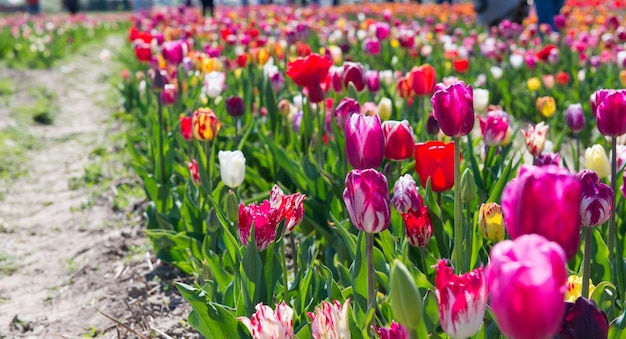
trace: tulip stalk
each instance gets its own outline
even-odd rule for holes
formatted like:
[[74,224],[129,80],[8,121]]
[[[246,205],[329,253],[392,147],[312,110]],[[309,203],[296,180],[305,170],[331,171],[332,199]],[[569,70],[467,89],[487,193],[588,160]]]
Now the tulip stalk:
[[462,257],[462,243],[463,239],[462,234],[462,215],[461,186],[460,163],[460,137],[453,137],[454,147],[454,248],[453,263],[457,271],[461,271],[463,262]]
[[611,170],[611,188],[614,193],[612,196],[612,205],[613,207],[610,218],[608,234],[609,260],[613,267],[613,277],[616,277],[615,271],[616,265],[614,262],[615,240],[616,228],[616,201],[617,183],[617,137],[613,136],[612,138],[611,153],[612,151]]
[[589,288],[590,272],[591,250],[592,233],[593,231],[591,227],[584,227],[585,239],[583,258],[582,287],[581,292],[581,296],[585,298],[589,298]]
[[293,234],[290,233],[288,236],[292,253],[292,262],[294,275],[294,279],[298,279],[299,275],[298,262],[298,252],[295,250],[297,249],[295,241]]
[[158,92],[156,96],[157,100],[158,115],[159,133],[159,151],[160,159],[159,157],[160,173],[160,179],[162,187],[159,189],[160,209],[160,213],[165,214],[166,210],[166,198],[160,194],[164,189],[165,184],[166,186],[165,169],[165,164],[163,142],[164,142],[163,133],[163,105],[161,97]]
[[368,271],[368,311],[375,307],[376,298],[375,285],[374,259],[373,257],[374,237],[374,233],[366,232],[366,251]]
[[[289,303],[289,297],[288,295],[289,291],[288,278],[287,261],[285,253],[285,246],[286,248],[285,242],[284,235],[281,239],[281,243],[280,248],[282,259],[282,264],[283,286],[283,300],[285,303]],[[293,247],[292,250],[292,254],[294,250],[294,248]]]

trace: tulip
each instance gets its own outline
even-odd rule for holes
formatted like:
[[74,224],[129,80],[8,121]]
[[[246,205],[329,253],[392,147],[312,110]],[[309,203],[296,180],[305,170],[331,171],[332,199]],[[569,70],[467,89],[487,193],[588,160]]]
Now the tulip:
[[585,125],[585,119],[581,103],[576,104],[572,104],[568,106],[566,113],[566,121],[568,126],[572,131],[572,132],[576,134],[583,130]]
[[374,329],[378,335],[379,339],[409,339],[409,335],[408,331],[405,327],[398,323],[392,320],[390,327],[386,328],[378,327],[374,327]]
[[[597,110],[596,115],[597,126],[600,133],[606,136],[610,136],[617,137],[626,134],[626,90],[619,90],[610,92],[601,90],[596,93]],[[604,92],[606,95],[598,95],[598,92]]]
[[220,167],[221,177],[225,185],[231,188],[235,188],[242,184],[245,178],[245,168],[246,159],[240,149],[235,151],[219,151],[218,155]]
[[420,96],[427,96],[432,94],[435,88],[436,80],[436,73],[434,67],[428,64],[426,64],[421,66],[413,68],[410,72],[408,76],[408,84],[412,90],[415,95]]
[[178,95],[177,87],[173,84],[165,84],[162,91],[159,93],[161,100],[162,104],[166,106],[170,106],[174,104],[176,102]]
[[171,64],[177,65],[183,62],[183,60],[187,55],[189,49],[187,43],[183,41],[177,40],[179,41],[167,41],[163,43],[162,48],[162,55],[165,60]]
[[399,177],[394,186],[394,191],[391,202],[397,211],[402,214],[408,213],[409,209],[418,210],[423,204],[422,196],[420,196],[415,182],[410,174],[406,174],[403,176]]
[[384,22],[377,22],[375,25],[375,33],[376,37],[380,40],[383,40],[387,38],[390,32],[390,27],[388,23]]
[[572,302],[567,302],[565,307],[566,311],[559,330],[559,334],[555,338],[563,339],[568,338],[580,339],[593,338],[608,338],[609,324],[606,314],[602,310],[598,308],[594,301],[581,297]]
[[570,77],[568,73],[564,72],[560,72],[556,74],[555,78],[558,85],[563,85],[561,86],[568,85],[570,81]]
[[390,119],[392,112],[392,103],[391,99],[384,97],[382,98],[381,98],[378,104],[378,115],[382,121],[386,121],[386,120]]
[[435,88],[435,93],[431,99],[435,116],[443,133],[448,136],[456,138],[469,134],[473,128],[475,119],[473,105],[473,92],[471,86],[461,81],[457,81],[446,87],[440,83]]
[[350,339],[351,337],[349,325],[349,300],[346,300],[343,305],[337,300],[331,302],[323,301],[320,305],[315,307],[315,312],[307,313],[312,322],[311,329],[311,334],[313,339],[329,339],[333,338],[342,339]]
[[474,199],[477,193],[477,187],[474,178],[470,169],[466,168],[461,177],[461,200],[466,203]]
[[385,137],[384,152],[384,156],[388,159],[394,161],[399,161],[406,160],[412,157],[415,142],[412,128],[407,120],[399,121],[394,121],[391,120],[383,122],[382,129]]
[[238,318],[248,329],[253,339],[290,339],[294,337],[293,330],[293,317],[294,311],[284,301],[277,305],[275,311],[268,306],[260,303],[255,306],[256,311],[250,318],[244,317],[240,317]]
[[523,65],[524,61],[524,57],[522,55],[518,54],[511,54],[510,58],[509,56],[509,61],[512,67],[517,69],[518,68],[519,68]]
[[404,220],[405,230],[408,242],[414,247],[423,248],[427,247],[430,241],[433,232],[428,210],[426,206],[422,205],[413,209],[409,209],[407,213],[402,214],[403,222]]
[[381,232],[388,228],[390,220],[390,202],[386,177],[381,173],[373,169],[360,170],[356,169],[348,173],[345,182],[346,187],[343,193],[343,198],[347,208],[353,225],[362,232],[375,233]]
[[435,292],[438,302],[440,323],[445,332],[452,338],[459,339],[470,338],[479,331],[482,325],[487,302],[487,287],[486,280],[483,269],[479,268],[459,276],[455,275],[453,269],[448,266],[448,262],[444,259],[437,262],[435,274],[435,284],[436,288]]
[[216,137],[218,133],[221,128],[221,124],[218,119],[213,110],[206,108],[201,108],[194,111],[192,116],[193,134],[196,139],[202,141],[212,141]]
[[242,116],[245,112],[245,104],[242,98],[238,96],[234,96],[225,100],[225,104],[227,113],[234,118],[238,118]]
[[138,42],[137,44],[136,42],[134,49],[135,55],[138,60],[143,63],[145,63],[149,62],[152,58],[151,45],[147,43],[143,42]]
[[348,84],[352,83],[358,92],[363,90],[365,86],[365,72],[362,65],[360,63],[350,62],[345,62],[344,64],[342,76],[343,76],[343,81],[344,87],[348,88]]
[[198,165],[195,159],[192,159],[191,162],[186,162],[192,181],[194,184],[199,185],[201,181],[200,178],[199,172]]
[[553,153],[549,152],[547,153],[543,153],[537,156],[534,161],[533,165],[536,166],[541,166],[554,165],[559,166],[561,165],[561,161],[560,156],[558,153]]
[[491,75],[492,75],[494,79],[499,80],[503,75],[503,69],[497,66],[491,66],[490,69]]
[[527,84],[528,90],[532,92],[534,92],[541,88],[541,83],[539,79],[535,77],[528,79]]
[[456,71],[460,73],[464,73],[468,71],[469,69],[469,60],[467,59],[458,59],[453,61],[453,66],[455,70]]
[[436,135],[440,132],[439,124],[436,119],[432,113],[430,113],[427,120],[426,129],[428,135]]
[[[626,163],[626,145],[616,145],[616,166],[617,172],[621,171]],[[611,160],[613,151],[611,151],[610,156]]]
[[549,96],[544,96],[546,97],[541,97],[537,98],[536,104],[537,108],[541,115],[545,117],[545,118],[549,118],[553,116],[556,110],[556,104],[554,98]]
[[225,73],[221,72],[213,71],[205,75],[204,82],[204,89],[207,95],[212,98],[215,98],[223,92],[225,88],[225,80],[226,78]]
[[414,155],[415,161],[415,170],[418,174],[422,186],[425,186],[429,178],[432,190],[436,192],[441,192],[449,190],[454,186],[454,144],[450,143],[446,144],[439,141],[429,141],[425,143],[419,143],[415,145],[415,151]]
[[592,227],[604,224],[610,217],[613,206],[613,190],[607,185],[599,182],[599,178],[597,173],[591,170],[584,170],[577,175],[581,182],[582,186],[582,197],[580,203],[580,212],[582,225]]
[[547,125],[543,122],[541,122],[535,126],[529,125],[528,129],[521,132],[524,134],[527,149],[532,156],[535,157],[542,153],[544,148],[547,134],[549,129],[549,125]]
[[304,217],[304,201],[306,198],[305,194],[297,193],[289,195],[285,195],[282,190],[277,184],[272,189],[270,195],[270,203],[272,208],[278,209],[281,211],[280,220],[285,219],[285,229],[284,234],[286,235],[292,233],[295,228],[301,223]]
[[489,103],[489,91],[485,89],[481,89],[477,88],[473,90],[473,94],[474,98],[473,105],[475,111],[480,111],[482,112],[486,110]]
[[360,107],[359,102],[352,98],[346,97],[338,104],[334,111],[334,115],[338,126],[342,131],[346,127],[346,123],[351,117],[355,113],[360,113]]
[[346,145],[345,147],[347,159],[354,169],[358,169],[375,168],[381,165],[385,149],[385,138],[380,120],[380,118],[376,115],[369,117],[362,114],[353,114],[346,124]]
[[500,241],[504,239],[505,233],[505,226],[501,206],[494,202],[482,203],[481,205],[478,218],[478,226],[479,232],[483,238],[492,241]]
[[187,141],[191,141],[193,138],[193,121],[192,117],[188,116],[181,115],[179,119],[180,119],[180,130],[184,140]]
[[254,236],[256,249],[260,252],[266,250],[274,241],[276,237],[277,226],[280,222],[281,212],[279,209],[272,208],[269,201],[265,200],[259,204],[252,203],[247,206],[240,204],[238,220],[238,227],[240,242],[247,247],[252,227],[254,223]]
[[545,75],[543,75],[542,79],[544,87],[548,89],[552,89],[554,86],[555,82],[555,78],[553,75],[549,74]]
[[377,71],[367,71],[365,74],[367,87],[369,91],[373,93],[377,92],[380,88],[380,84],[379,75]]
[[587,168],[591,170],[595,171],[600,178],[605,178],[609,176],[611,172],[611,166],[605,150],[600,144],[596,144],[591,147],[586,149],[585,154],[585,163]]
[[376,103],[369,101],[362,104],[360,109],[360,113],[366,116],[371,116],[378,115],[378,107]]
[[376,56],[376,55],[380,54],[381,48],[381,44],[379,40],[374,38],[368,38],[370,39],[366,39],[363,43],[363,47],[364,51],[365,52],[370,55]]
[[[527,339],[550,338],[558,332],[560,323],[565,311],[564,297],[567,276],[565,252],[558,244],[547,240],[539,234],[530,234],[521,236],[513,241],[507,240],[497,243],[491,251],[486,273],[490,296],[490,305],[501,331],[505,336],[520,339]],[[529,312],[527,305],[540,305]],[[538,221],[547,227],[552,227],[551,223]]]
[[[565,301],[570,302],[574,302],[582,296],[582,285],[583,280],[582,277],[575,275],[570,275],[567,280],[565,296]],[[589,278],[589,288],[588,295],[583,298],[589,298],[593,293],[595,287]]]
[[505,218],[506,228],[512,240],[524,234],[536,233],[562,246],[568,259],[574,257],[578,249],[580,238],[580,214],[571,212],[579,210],[582,193],[582,187],[579,179],[564,168],[555,166],[538,167],[523,165],[518,176],[507,184],[502,194],[501,203]]
[[397,259],[394,260],[390,275],[389,282],[391,294],[391,307],[394,317],[400,324],[413,331],[417,328],[418,324],[423,321],[422,316],[422,298],[412,275],[403,263]]
[[332,64],[332,60],[317,54],[311,54],[303,58],[302,57],[288,63],[286,73],[297,85],[308,89],[309,93],[309,98],[311,102],[316,103],[323,101],[324,94],[320,84],[325,79]]
[[498,146],[503,144],[506,138],[509,127],[509,122],[508,115],[506,112],[499,110],[488,111],[485,118],[479,115],[479,122],[485,145],[490,146]]

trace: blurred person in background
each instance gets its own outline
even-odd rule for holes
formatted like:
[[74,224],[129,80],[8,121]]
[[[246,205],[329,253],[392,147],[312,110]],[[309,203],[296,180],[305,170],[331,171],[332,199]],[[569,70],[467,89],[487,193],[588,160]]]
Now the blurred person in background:
[[64,6],[68,11],[71,15],[75,15],[79,10],[79,1],[77,0],[64,0]]
[[208,8],[209,14],[212,18],[214,15],[214,0],[201,0],[202,9],[202,13],[203,17],[206,17],[207,11]]
[[526,0],[474,0],[474,8],[477,14],[480,23],[489,27],[498,25],[502,20],[507,20],[521,24],[524,18],[528,16],[530,6]]
[[40,5],[39,0],[26,0],[26,9],[29,14],[34,15],[38,15],[40,12]]
[[538,24],[549,24],[552,30],[556,30],[554,22],[554,16],[559,15],[560,11],[564,4],[564,0],[534,0],[538,18]]

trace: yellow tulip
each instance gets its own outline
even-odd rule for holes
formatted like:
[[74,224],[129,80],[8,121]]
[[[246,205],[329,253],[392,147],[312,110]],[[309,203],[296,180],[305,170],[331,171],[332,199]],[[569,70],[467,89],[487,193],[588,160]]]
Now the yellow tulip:
[[[565,293],[565,301],[571,302],[575,302],[582,294],[582,277],[574,275],[570,275],[567,280],[567,289]],[[592,294],[595,288],[590,278],[589,283],[589,296],[586,296],[588,299]]]
[[541,82],[538,78],[534,77],[529,79],[528,78],[527,84],[529,91],[533,92],[536,91],[541,88]]
[[483,238],[492,241],[499,241],[504,239],[505,231],[505,226],[501,207],[497,203],[491,202],[481,204],[478,219],[478,224],[479,232]]
[[537,98],[536,104],[537,108],[541,115],[547,118],[549,118],[553,116],[556,110],[556,104],[554,98],[550,96],[544,96],[546,97],[541,97]]
[[585,162],[587,169],[593,170],[597,173],[599,178],[605,178],[609,176],[611,171],[611,168],[608,157],[604,149],[601,145],[597,144],[589,148],[585,152]]

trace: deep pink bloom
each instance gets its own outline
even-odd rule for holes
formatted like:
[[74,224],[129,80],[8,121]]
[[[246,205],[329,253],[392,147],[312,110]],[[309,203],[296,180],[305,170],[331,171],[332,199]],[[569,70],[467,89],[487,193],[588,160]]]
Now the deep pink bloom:
[[337,106],[334,111],[334,115],[339,129],[344,130],[346,126],[346,123],[354,113],[360,113],[360,107],[359,102],[352,98],[347,97],[342,99]]
[[191,141],[193,138],[193,118],[190,116],[182,116],[181,114],[180,119],[180,130],[183,137],[186,141]]
[[410,245],[422,248],[428,246],[433,232],[428,210],[427,206],[421,205],[421,206],[411,209],[407,213],[401,214],[404,222],[407,239]]
[[482,325],[487,302],[487,285],[484,273],[483,268],[478,268],[472,271],[459,276],[455,275],[453,269],[448,266],[448,262],[444,259],[437,262],[435,274],[435,283],[436,289],[435,294],[438,300],[440,321],[441,325],[444,330],[450,337],[459,339],[471,337],[479,331]]
[[598,226],[604,224],[610,217],[613,205],[613,191],[608,185],[599,182],[599,178],[596,172],[589,170],[584,170],[577,174],[582,186],[582,194],[580,202],[580,213],[582,226]]
[[187,56],[189,49],[187,42],[179,40],[175,41],[167,41],[163,43],[162,48],[162,56],[168,63],[172,64],[177,65],[183,62],[183,59]]
[[572,212],[579,210],[582,193],[582,187],[579,179],[564,168],[552,165],[540,167],[522,165],[519,176],[507,184],[502,195],[501,204],[508,232],[512,240],[525,234],[536,233],[562,246],[568,259],[575,256],[580,242],[580,214]]
[[572,132],[576,134],[583,130],[585,126],[585,119],[583,111],[581,104],[572,104],[568,106],[566,113],[566,121],[568,126],[572,131]]
[[277,184],[272,189],[270,195],[270,203],[272,208],[280,209],[280,220],[285,219],[285,229],[284,233],[285,235],[290,233],[300,224],[304,217],[304,201],[307,197],[303,194],[299,193],[294,193],[290,195],[285,195],[282,190]]
[[385,139],[384,152],[385,158],[395,161],[400,161],[410,159],[413,154],[415,141],[413,131],[408,121],[407,120],[399,121],[388,120],[383,123],[382,127]]
[[345,62],[343,68],[342,76],[343,78],[343,83],[346,89],[351,82],[359,92],[363,90],[365,86],[365,72],[362,64],[354,62]]
[[423,200],[418,191],[416,183],[410,174],[406,174],[403,176],[399,177],[394,186],[394,190],[391,202],[396,210],[401,214],[408,213],[409,209],[418,210],[423,204]]
[[164,106],[169,106],[173,105],[176,101],[178,96],[178,93],[176,85],[172,84],[165,84],[162,91],[159,94],[162,102]]
[[265,200],[259,204],[252,203],[247,206],[240,204],[238,225],[240,241],[247,247],[249,239],[253,222],[254,224],[254,236],[256,243],[256,247],[259,252],[267,249],[275,239],[278,225],[281,220],[281,213],[279,209],[272,208],[269,201]]
[[375,233],[381,232],[388,228],[390,220],[390,202],[386,177],[381,173],[373,169],[360,170],[356,169],[348,173],[345,182],[346,187],[343,193],[343,198],[347,208],[353,225],[362,232]]
[[551,153],[547,152],[549,153],[543,153],[537,156],[534,161],[533,165],[536,166],[540,166],[553,165],[560,166],[561,164],[561,159],[559,154],[557,153]]
[[626,134],[626,90],[618,90],[606,95],[600,102],[601,96],[597,94],[596,99],[597,106],[596,117],[597,126],[600,133],[606,136],[610,136],[617,137]]
[[292,308],[288,306],[284,301],[277,305],[275,311],[268,306],[260,303],[255,306],[256,311],[250,318],[244,317],[240,317],[238,318],[248,329],[253,339],[292,339],[294,335],[293,332],[293,316],[294,312]]
[[500,110],[488,111],[486,117],[478,116],[481,130],[483,137],[483,142],[488,146],[499,146],[505,141],[509,125],[508,113]]
[[380,166],[383,159],[385,144],[385,140],[380,119],[378,115],[368,116],[358,113],[351,116],[345,126],[346,142],[345,150],[347,158],[352,167],[356,169],[376,168]]
[[593,300],[589,300],[583,297],[579,297],[574,303],[566,302],[566,311],[559,332],[558,339],[575,339],[598,338],[608,338],[609,324],[606,314],[597,306]]
[[431,100],[434,112],[434,116],[437,120],[441,129],[445,135],[452,137],[460,137],[469,134],[473,128],[475,119],[473,105],[473,91],[471,86],[467,85],[462,81],[457,81],[446,87],[441,82],[435,86],[435,92]]
[[375,32],[376,36],[379,40],[383,40],[387,38],[390,32],[390,27],[388,23],[384,22],[377,22],[375,25]]
[[408,331],[405,327],[398,323],[392,320],[390,327],[373,327],[377,334],[380,339],[409,339],[409,335]]
[[369,91],[373,93],[379,91],[380,87],[380,82],[379,75],[378,71],[367,71],[365,77],[366,75],[366,82],[368,90]]
[[381,48],[381,44],[379,40],[375,38],[368,38],[370,39],[366,39],[363,43],[363,48],[364,50],[367,54],[376,56],[376,55],[380,54]]
[[[566,267],[566,257],[561,246],[537,234],[529,234],[521,236],[513,241],[509,240],[502,241],[496,244],[491,251],[486,273],[490,296],[490,304],[502,333],[506,336],[518,339],[528,339],[551,338],[558,330],[565,311],[564,297],[566,289],[567,274]],[[550,223],[546,221],[545,226],[550,227]],[[530,311],[528,305],[534,305]]]

